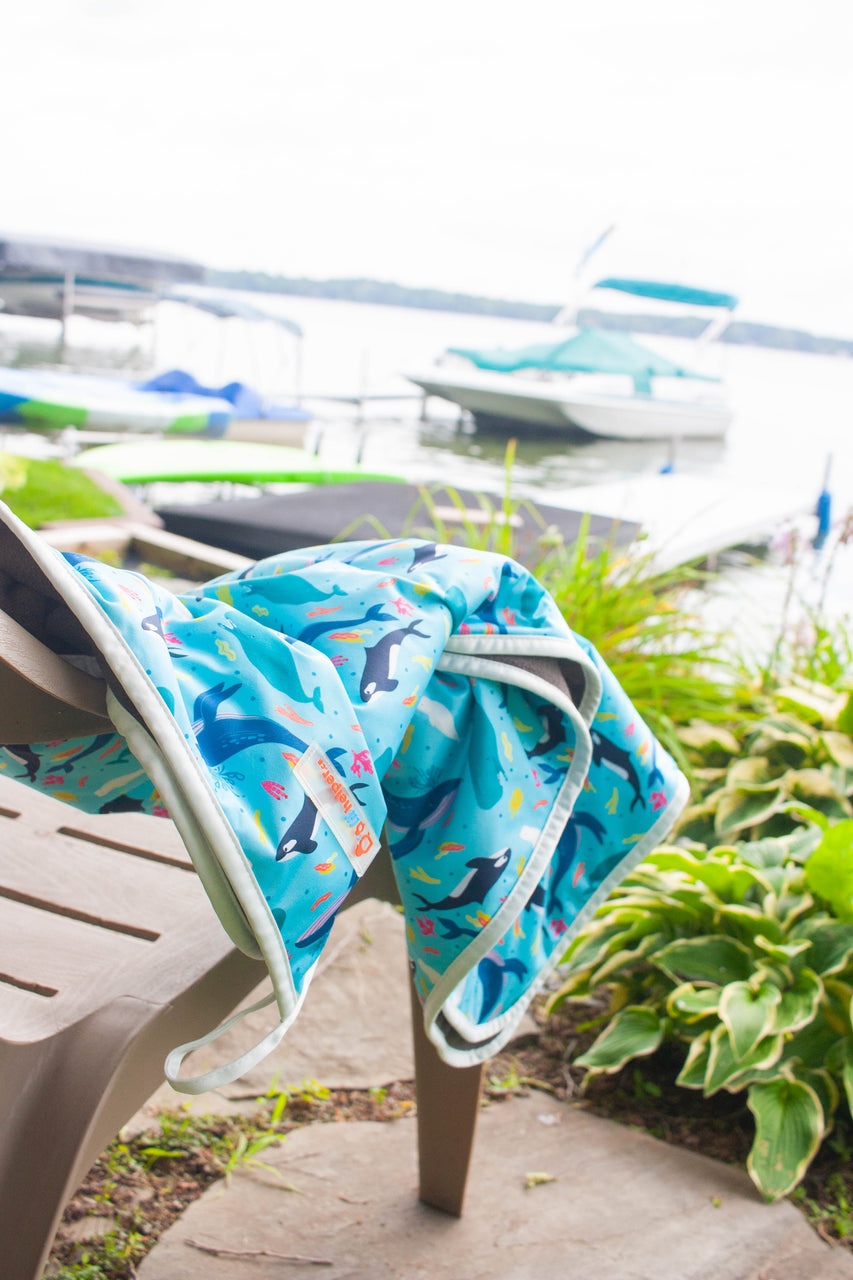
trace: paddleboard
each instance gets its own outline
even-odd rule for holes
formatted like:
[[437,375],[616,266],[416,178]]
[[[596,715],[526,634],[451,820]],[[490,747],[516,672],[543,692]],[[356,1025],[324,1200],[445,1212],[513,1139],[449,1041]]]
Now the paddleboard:
[[403,482],[403,477],[373,471],[355,464],[342,467],[332,466],[301,450],[281,446],[231,441],[182,438],[117,443],[95,447],[75,456],[72,465],[89,470],[96,470],[125,483],[153,483],[163,481],[228,481],[255,484],[278,482],[304,482],[320,485],[372,480]]

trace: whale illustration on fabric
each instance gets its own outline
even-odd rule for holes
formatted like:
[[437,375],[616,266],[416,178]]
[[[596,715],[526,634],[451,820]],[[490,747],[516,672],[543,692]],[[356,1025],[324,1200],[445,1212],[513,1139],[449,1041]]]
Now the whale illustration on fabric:
[[145,807],[141,799],[122,794],[106,802],[100,806],[98,813],[103,814],[137,812],[144,812]]
[[[325,591],[299,575],[296,571],[292,571],[281,576],[283,602],[287,605],[302,605],[310,603],[320,603],[336,597],[345,597],[348,593],[338,584],[334,584],[330,591]],[[237,581],[250,580],[257,575],[264,562],[259,562],[249,566],[237,575]]]
[[404,628],[397,628],[383,635],[377,643],[365,648],[365,663],[360,684],[360,694],[362,702],[367,703],[384,692],[391,692],[397,688],[399,682],[394,676],[398,663],[401,646],[407,637],[416,636],[422,639],[430,639],[429,634],[419,630],[416,618]]
[[451,810],[460,784],[461,778],[445,779],[423,795],[401,796],[390,792],[386,785],[383,790],[387,808],[387,824],[390,830],[404,832],[400,839],[391,841],[390,845],[392,856],[396,860],[406,856],[418,847],[428,829],[445,818]]
[[[67,775],[73,771],[76,765],[81,759],[105,749],[109,743],[114,743],[115,737],[114,733],[96,735],[88,746],[62,760],[51,761],[51,771],[56,773],[62,772]],[[118,759],[125,758],[127,754],[126,749]]]
[[450,893],[438,902],[430,902],[419,894],[413,895],[418,899],[422,909],[426,911],[444,911],[477,903],[483,903],[489,891],[499,880],[510,859],[511,851],[508,846],[491,855],[470,859],[465,864],[470,870],[459,882]]
[[447,558],[447,551],[439,552],[437,543],[427,542],[421,544],[415,548],[412,561],[406,572],[410,574],[428,564],[438,560]]
[[442,932],[441,936],[446,940],[453,940],[464,937],[476,938],[479,931],[473,928],[465,926],[461,926],[451,919],[442,917],[438,919],[436,923],[442,928]]
[[174,657],[180,657],[184,656],[183,646],[178,643],[173,635],[167,633],[164,626],[164,619],[162,609],[157,605],[154,613],[142,619],[140,625],[142,630],[156,633],[162,640],[170,655]]
[[[333,900],[317,918],[295,941],[295,946],[301,948],[315,946],[325,939],[333,926],[337,913],[343,904],[349,892],[350,885],[345,892]],[[357,878],[353,871],[351,884]]]
[[576,810],[568,821],[563,835],[558,845],[552,867],[552,874],[548,886],[547,913],[549,917],[554,915],[560,902],[560,887],[567,873],[575,861],[580,843],[582,829],[589,831],[600,845],[603,843],[606,832],[604,825],[593,815]]
[[609,769],[618,777],[627,782],[634,794],[630,806],[631,812],[638,802],[645,808],[647,803],[641,792],[639,777],[628,752],[617,746],[594,728],[590,732],[593,754],[593,763]]
[[469,760],[474,766],[470,771],[476,799],[480,809],[486,811],[491,809],[500,801],[507,776],[501,757],[495,725],[482,707],[475,703],[472,715],[469,755]]
[[278,845],[275,857],[277,861],[284,861],[298,854],[309,854],[314,852],[318,846],[315,837],[320,818],[317,807],[310,798],[306,795],[299,813],[287,828]]
[[220,764],[242,750],[263,743],[276,743],[302,753],[307,749],[307,744],[279,723],[266,717],[236,713],[220,712],[220,706],[242,688],[241,682],[225,687],[225,682],[221,681],[197,697],[194,704],[192,730],[202,757],[208,765],[214,766]]
[[41,757],[33,751],[28,744],[8,744],[3,747],[3,751],[18,764],[24,768],[25,773],[17,776],[26,777],[31,782],[35,782],[41,767]]
[[517,958],[504,958],[493,949],[481,959],[477,966],[477,974],[483,987],[483,997],[478,1020],[483,1023],[494,1013],[502,999],[507,978],[513,976],[523,980],[528,970],[526,965]]
[[370,607],[364,616],[354,619],[339,619],[332,621],[314,623],[299,632],[299,640],[305,644],[312,644],[320,637],[332,632],[343,632],[352,631],[370,622],[384,622],[397,621],[397,615],[392,613],[384,612],[388,607],[384,601]]

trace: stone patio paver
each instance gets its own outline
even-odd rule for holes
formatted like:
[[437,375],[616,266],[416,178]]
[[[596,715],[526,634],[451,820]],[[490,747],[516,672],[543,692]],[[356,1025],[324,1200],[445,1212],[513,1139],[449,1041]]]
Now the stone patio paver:
[[[572,1280],[852,1280],[853,1256],[824,1243],[791,1204],[763,1205],[745,1173],[562,1104],[544,1094],[492,1104],[481,1116],[465,1214],[460,1221],[421,1205],[416,1198],[415,1127],[413,1121],[312,1125],[290,1135],[280,1148],[262,1153],[281,1177],[259,1168],[236,1171],[229,1186],[212,1186],[161,1239],[139,1269],[139,1280],[313,1280]],[[233,1250],[258,1250],[331,1260],[331,1267],[259,1257],[212,1257],[188,1245],[187,1240]],[[557,1180],[527,1189],[528,1173],[550,1173]]]

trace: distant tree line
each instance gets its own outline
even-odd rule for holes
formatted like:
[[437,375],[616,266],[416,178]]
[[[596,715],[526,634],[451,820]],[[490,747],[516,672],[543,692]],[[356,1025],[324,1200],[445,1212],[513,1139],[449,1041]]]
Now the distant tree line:
[[[552,321],[562,309],[560,305],[540,304],[414,287],[362,278],[317,280],[271,274],[257,271],[208,269],[207,282],[213,287],[404,307],[546,322]],[[721,334],[720,341],[737,345],[751,345],[809,353],[853,357],[853,341],[816,335],[806,331],[738,320],[733,320]],[[586,309],[579,312],[579,321],[584,325],[677,337],[696,337],[704,326],[703,320],[693,317],[664,317],[646,314],[624,315]]]
[[304,278],[295,278],[243,270],[212,270],[208,270],[208,283],[216,287],[366,303],[534,320],[551,321],[560,310],[557,306],[481,297],[432,289],[411,287],[368,279],[330,279],[321,281]]

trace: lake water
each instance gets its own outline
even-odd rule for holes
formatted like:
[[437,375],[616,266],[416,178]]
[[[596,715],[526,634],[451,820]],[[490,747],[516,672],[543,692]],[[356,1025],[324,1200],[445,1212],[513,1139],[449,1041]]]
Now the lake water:
[[[173,304],[161,304],[156,325],[141,329],[74,319],[70,324],[69,361],[79,367],[119,369],[129,375],[181,365],[211,384],[240,379],[287,399],[300,382],[304,392],[317,395],[400,394],[408,399],[367,401],[361,418],[356,406],[325,400],[308,401],[316,416],[306,443],[331,461],[350,462],[359,457],[370,466],[404,474],[413,481],[448,483],[487,492],[503,490],[505,440],[460,427],[456,407],[431,398],[428,421],[422,421],[419,393],[402,375],[426,368],[449,345],[521,345],[553,337],[553,327],[532,322],[273,295],[244,295],[247,300],[295,321],[305,333],[301,348],[277,326],[218,320]],[[736,416],[726,441],[684,441],[677,444],[677,471],[791,489],[810,504],[817,499],[830,455],[835,514],[840,517],[853,497],[853,360],[741,347],[720,347]],[[567,505],[569,492],[579,486],[658,471],[671,457],[667,442],[571,441],[520,438],[513,476],[517,497],[539,497],[552,505]],[[787,583],[787,570],[751,572],[745,589],[737,563],[729,562],[724,577],[722,614],[777,615]],[[49,323],[0,318],[0,362],[44,363],[55,359],[56,326]],[[853,580],[847,547],[834,555],[829,596],[835,612],[846,612]],[[819,594],[823,562],[812,565],[806,552],[802,577],[805,595]],[[653,337],[650,344],[691,365],[690,346]]]

